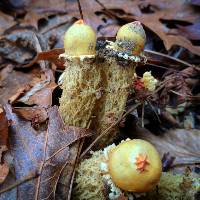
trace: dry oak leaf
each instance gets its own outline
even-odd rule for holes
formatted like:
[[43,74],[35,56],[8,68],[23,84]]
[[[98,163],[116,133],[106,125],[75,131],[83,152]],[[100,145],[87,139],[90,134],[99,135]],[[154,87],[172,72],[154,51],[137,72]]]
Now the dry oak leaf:
[[0,164],[0,184],[3,183],[7,176],[9,172],[9,168],[7,164],[5,162],[4,164]]
[[16,24],[16,22],[15,22],[13,17],[6,14],[0,11],[0,35],[6,30],[9,28],[10,28]]
[[41,19],[47,19],[47,15],[46,17],[45,14],[41,14],[34,11],[35,10],[32,10],[28,11],[23,20],[20,24],[20,26],[31,26],[35,28],[37,31],[38,29],[38,21]]
[[[152,14],[144,15],[137,17],[138,16],[134,17],[134,18],[140,21],[147,27],[155,33],[162,39],[165,46],[167,50],[170,50],[174,45],[181,46],[187,49],[193,53],[193,54],[200,55],[200,47],[198,46],[194,46],[191,42],[191,41],[184,37],[179,35],[174,35],[170,34],[170,29],[160,22],[160,19],[164,18],[165,14],[164,14],[161,12],[157,12],[156,14]],[[152,20],[149,20],[150,19]]]
[[[9,152],[12,157],[12,165],[14,169],[16,181],[22,180],[31,174],[39,174],[39,177],[36,177],[7,192],[0,195],[0,199],[27,199],[31,200],[38,199],[55,199],[55,193],[59,177],[64,167],[71,165],[71,145],[78,140],[87,136],[91,135],[90,130],[69,126],[65,126],[58,112],[58,107],[55,106],[48,109],[48,114],[49,120],[47,129],[35,130],[32,127],[30,122],[22,119],[13,112],[11,106],[7,105],[5,110],[9,120],[12,120],[11,128],[10,143],[11,148]],[[0,190],[9,186],[6,181],[0,186]],[[68,172],[70,176],[72,172]],[[9,174],[7,178],[9,179],[10,178]]]
[[7,176],[9,172],[9,168],[7,164],[6,163],[2,163],[2,153],[6,151],[7,150],[8,130],[8,121],[5,114],[4,110],[1,106],[0,104],[0,184],[4,181]]
[[7,120],[5,112],[1,105],[0,106],[0,164],[1,162],[2,152],[6,151],[7,150],[8,136],[8,120]]

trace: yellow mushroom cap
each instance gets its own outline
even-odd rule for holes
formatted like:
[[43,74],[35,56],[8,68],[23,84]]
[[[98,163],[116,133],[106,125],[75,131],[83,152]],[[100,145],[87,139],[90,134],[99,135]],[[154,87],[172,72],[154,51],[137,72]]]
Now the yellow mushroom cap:
[[83,20],[79,20],[73,24],[65,33],[64,38],[64,42],[65,54],[71,56],[91,55],[95,55],[96,39],[96,34],[92,27],[84,23]]
[[116,37],[116,41],[119,45],[119,49],[120,48],[125,51],[130,52],[133,54],[140,54],[143,50],[145,45],[146,39],[146,35],[144,30],[143,27],[139,21],[135,21],[124,25],[118,30]]
[[153,145],[146,141],[139,139],[135,139],[120,143],[117,147],[112,150],[109,155],[108,166],[109,172],[111,176],[112,180],[115,184],[117,186],[123,190],[133,192],[146,192],[154,188],[158,182],[161,176],[162,169],[162,165],[161,160],[159,154]]

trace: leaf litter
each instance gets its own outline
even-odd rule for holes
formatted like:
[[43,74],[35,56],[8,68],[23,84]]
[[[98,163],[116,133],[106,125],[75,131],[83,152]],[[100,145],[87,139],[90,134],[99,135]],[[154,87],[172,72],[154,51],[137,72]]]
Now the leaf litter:
[[[18,0],[17,3],[10,1],[2,6],[0,13],[0,102],[5,108],[6,113],[0,113],[4,120],[0,125],[1,134],[0,141],[0,153],[1,157],[0,172],[0,199],[27,199],[27,191],[30,195],[30,199],[70,199],[74,175],[74,170],[80,156],[83,140],[79,139],[91,135],[91,131],[74,127],[65,127],[56,107],[60,94],[60,90],[56,83],[61,73],[64,69],[62,60],[58,59],[59,54],[63,53],[63,35],[65,31],[76,19],[80,18],[76,1],[58,0],[55,7],[55,1],[26,1]],[[120,26],[127,22],[138,20],[144,23],[148,38],[145,53],[148,58],[148,62],[145,66],[137,67],[137,73],[142,75],[144,71],[151,70],[160,81],[162,86],[149,101],[152,106],[144,106],[144,117],[138,107],[136,116],[140,125],[143,116],[145,129],[138,129],[134,124],[134,131],[128,130],[133,138],[138,137],[152,142],[163,156],[166,170],[173,169],[178,170],[186,166],[194,168],[199,166],[199,148],[198,144],[200,123],[199,102],[199,65],[199,59],[200,51],[198,34],[199,30],[199,4],[195,1],[182,1],[176,0],[169,3],[165,0],[125,1],[87,1],[81,0],[85,20],[97,31],[98,36],[113,37]],[[128,120],[123,119],[122,131],[127,129]],[[130,97],[128,104],[132,102],[134,98]],[[127,199],[123,195],[118,199]],[[10,127],[8,132],[9,123]]]

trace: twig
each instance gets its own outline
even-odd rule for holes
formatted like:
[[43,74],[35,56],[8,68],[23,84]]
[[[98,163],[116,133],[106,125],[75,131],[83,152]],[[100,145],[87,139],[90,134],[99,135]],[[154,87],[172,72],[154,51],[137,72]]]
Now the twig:
[[193,97],[195,100],[196,100],[200,99],[200,96],[184,95],[182,94],[173,90],[171,90],[169,91],[179,96],[187,98],[190,100],[192,100]]
[[142,128],[144,128],[144,111],[145,103],[143,103],[142,106],[142,118],[141,116],[142,120],[141,118],[142,122]]
[[158,114],[155,109],[154,107],[148,99],[147,102],[151,107],[157,118],[159,122],[160,124],[161,122],[161,121]]
[[4,193],[11,190],[16,187],[17,187],[22,184],[33,179],[38,177],[40,175],[36,173],[31,175],[26,176],[20,180],[17,181],[13,184],[5,188],[0,190],[0,194],[3,193]]
[[102,4],[99,0],[95,0],[107,13],[107,14],[111,15],[111,16],[116,18],[118,16],[116,15],[111,11],[105,7],[103,3]]
[[200,163],[199,161],[194,161],[196,160],[192,161],[191,161],[183,163],[176,163],[171,166],[173,168],[184,166],[187,165],[185,166],[192,165],[199,165]]
[[[80,155],[82,149],[85,139],[84,137],[80,142],[79,140],[79,146],[78,153],[77,154],[75,163],[73,171],[71,178],[71,180],[68,194],[67,199],[68,200],[72,199],[71,198],[71,195],[72,191],[73,183],[76,171],[77,170],[75,170],[78,165],[79,161],[79,159],[78,159]],[[89,123],[90,125],[90,122]]]
[[193,67],[193,65],[186,62],[180,59],[176,58],[173,57],[165,54],[154,51],[149,50],[145,50],[145,52],[153,54],[160,56],[165,57],[167,58],[175,61],[188,67]]
[[89,146],[81,155],[80,158],[81,160],[85,155],[96,143],[98,141],[105,135],[114,127],[125,117],[138,107],[141,103],[137,103],[132,107],[121,117],[109,127],[98,136]]
[[81,19],[83,20],[83,14],[80,2],[80,0],[77,0],[79,10]]
[[47,130],[45,139],[44,150],[44,154],[43,161],[40,167],[39,172],[40,176],[38,177],[37,186],[36,184],[36,189],[35,200],[38,200],[40,187],[41,177],[42,173],[45,163],[46,153],[47,149],[48,137],[48,130]]

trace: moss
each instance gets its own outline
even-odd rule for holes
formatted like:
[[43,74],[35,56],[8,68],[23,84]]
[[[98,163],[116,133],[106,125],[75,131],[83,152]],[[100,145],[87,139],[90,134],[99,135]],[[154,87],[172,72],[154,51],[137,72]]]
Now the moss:
[[103,180],[102,182],[100,167],[99,169],[100,164],[104,158],[103,157],[103,153],[102,151],[98,151],[93,153],[92,157],[90,159],[86,159],[81,162],[78,168],[76,177],[75,181],[75,185],[73,190],[73,194],[72,196],[74,200],[102,200],[104,199],[103,190]]
[[186,176],[181,174],[173,175],[174,174],[167,172],[169,173],[163,173],[163,174],[160,181],[158,185],[158,188],[152,191],[147,194],[147,197],[143,198],[146,200],[157,200],[155,199],[164,200],[193,200],[195,199],[195,195],[198,191],[198,187],[200,186],[200,179],[199,179],[192,174],[190,176]]

